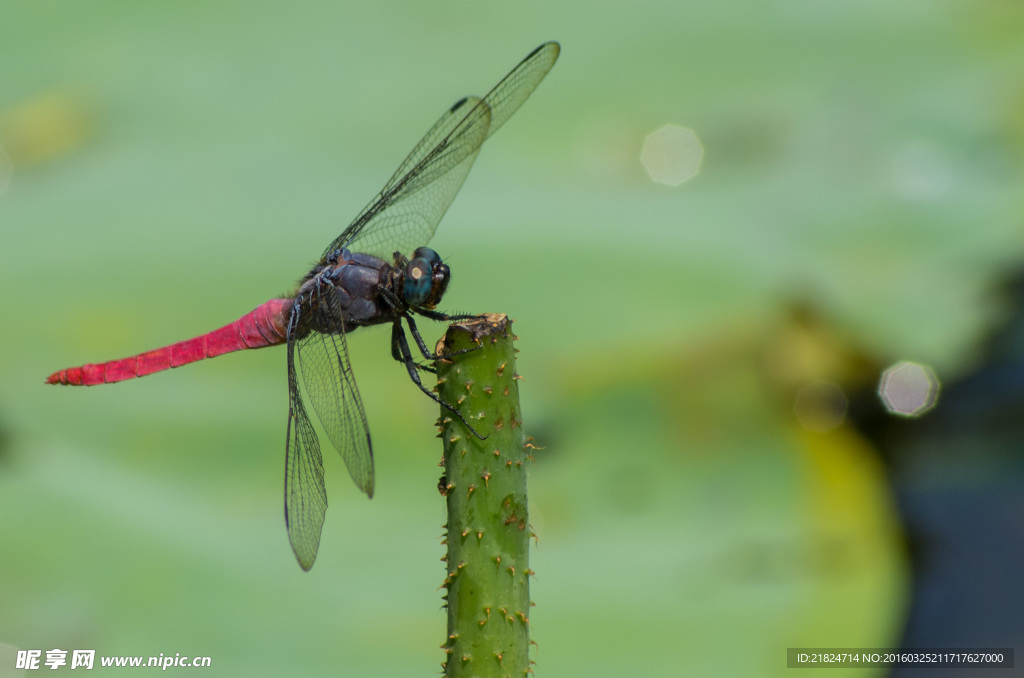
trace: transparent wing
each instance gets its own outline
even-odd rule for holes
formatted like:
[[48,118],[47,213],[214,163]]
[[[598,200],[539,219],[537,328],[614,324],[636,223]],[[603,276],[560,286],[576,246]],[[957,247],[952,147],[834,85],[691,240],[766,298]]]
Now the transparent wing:
[[294,364],[294,344],[289,344],[288,366],[290,394],[288,430],[286,448],[285,501],[285,513],[287,532],[291,546],[302,569],[307,571],[312,567],[317,554],[327,503],[323,464],[317,437],[299,396]]
[[325,297],[334,292],[329,289],[325,295],[318,295],[320,300],[316,311],[319,315],[315,326],[331,329],[329,333],[311,332],[296,342],[300,368],[306,398],[319,419],[329,439],[344,461],[353,480],[358,488],[372,497],[374,489],[374,472],[369,428],[352,369],[343,327],[326,307]]
[[[427,160],[431,153],[436,153],[444,140],[449,138],[455,130],[466,118],[469,112],[473,111],[481,101],[479,97],[467,96],[457,102],[445,112],[417,144],[381,190],[380,196],[391,191],[420,164]],[[439,158],[432,161],[433,172],[426,172],[425,169],[415,174],[420,182],[442,170],[446,166]],[[451,154],[450,158],[460,151],[460,145],[452,138],[445,147],[445,151]],[[471,136],[472,128],[480,125],[481,121],[474,120],[472,124],[466,124],[466,133],[458,140],[463,144],[467,143],[462,137]],[[376,203],[376,198],[367,208]],[[489,121],[490,111],[486,111]]]
[[[360,230],[350,242],[333,243],[324,256],[340,247],[349,247],[356,251],[374,255],[389,262],[394,251],[408,253],[428,241],[469,173],[487,129],[487,108],[479,109],[476,117],[482,122],[469,128],[455,142],[458,146],[434,147],[435,153],[432,157],[446,162],[443,171],[430,179],[424,190],[425,175],[407,173],[402,177],[407,182],[397,184],[392,190],[401,197],[392,200],[383,195],[360,216],[368,228]],[[457,157],[462,159],[453,166],[448,168],[447,163]],[[463,151],[468,148],[474,149],[467,155]]]
[[[337,333],[310,332],[297,340],[289,339],[288,360],[289,397],[290,400],[285,489],[286,523],[290,542],[301,567],[308,571],[316,559],[327,503],[323,464],[317,436],[306,410],[306,403],[311,404],[331,442],[341,455],[356,485],[372,498],[374,487],[374,473],[369,429],[350,364],[343,328],[332,320],[322,300],[314,311],[319,317],[314,321],[317,326],[333,328]],[[301,374],[305,395],[299,389],[298,374]],[[296,353],[300,369],[296,370]]]
[[550,42],[541,45],[528,55],[482,99],[468,97],[458,102],[445,112],[417,145],[380,192],[362,211],[344,232],[330,244],[324,253],[324,258],[342,246],[389,260],[393,251],[408,253],[416,247],[427,243],[467,176],[481,144],[499,128],[522,105],[553,66],[559,54],[559,43]]

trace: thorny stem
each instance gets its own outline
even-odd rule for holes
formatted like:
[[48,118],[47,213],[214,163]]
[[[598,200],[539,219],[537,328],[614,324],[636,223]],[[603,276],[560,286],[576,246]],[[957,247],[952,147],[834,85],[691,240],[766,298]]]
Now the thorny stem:
[[444,581],[448,616],[448,638],[442,647],[446,654],[445,677],[474,677],[524,676],[530,672],[529,647],[529,588],[528,547],[531,534],[527,519],[527,442],[522,426],[511,324],[505,315],[490,314],[452,325],[438,346],[439,356],[474,347],[482,348],[436,361],[439,398],[458,407],[470,424],[487,439],[479,440],[452,414],[442,408],[440,421],[445,473],[438,487],[448,502],[446,577]]

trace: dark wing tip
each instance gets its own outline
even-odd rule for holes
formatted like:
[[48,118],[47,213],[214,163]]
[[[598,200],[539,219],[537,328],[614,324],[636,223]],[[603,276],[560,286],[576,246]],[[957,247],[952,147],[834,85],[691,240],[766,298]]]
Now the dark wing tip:
[[452,105],[453,106],[449,109],[449,113],[453,113],[456,111],[466,103],[469,97],[463,97]]
[[544,43],[543,43],[537,47],[529,54],[524,59],[524,61],[528,60],[534,56],[543,49],[549,48],[554,50],[556,56],[560,51],[560,43],[557,41],[549,41]]
[[375,476],[372,461],[372,447],[371,450],[371,465],[369,474],[363,481],[360,488],[367,496],[370,500],[374,497],[375,484]]

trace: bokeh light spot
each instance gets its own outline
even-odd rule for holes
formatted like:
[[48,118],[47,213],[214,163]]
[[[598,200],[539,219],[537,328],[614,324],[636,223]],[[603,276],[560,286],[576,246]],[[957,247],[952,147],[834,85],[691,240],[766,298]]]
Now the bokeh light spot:
[[806,385],[798,391],[795,399],[794,412],[800,424],[805,428],[812,431],[823,433],[833,430],[841,424],[846,416],[848,401],[841,388],[834,383],[822,381],[816,381]]
[[703,148],[696,134],[690,129],[668,124],[647,136],[641,155],[642,162],[651,179],[657,182],[673,186],[677,186],[691,179],[698,173],[703,155]]
[[938,378],[930,367],[907,361],[896,364],[883,371],[878,391],[884,405],[890,413],[907,417],[916,417],[930,410],[937,402],[940,385]]

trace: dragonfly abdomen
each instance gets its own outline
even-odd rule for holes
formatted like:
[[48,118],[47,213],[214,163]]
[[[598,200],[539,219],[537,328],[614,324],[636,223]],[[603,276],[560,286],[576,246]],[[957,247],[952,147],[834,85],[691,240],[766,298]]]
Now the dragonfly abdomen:
[[285,329],[290,309],[293,303],[292,299],[272,299],[230,324],[203,335],[127,358],[63,369],[50,375],[45,382],[52,384],[88,386],[122,381],[146,375],[231,352],[285,343]]

